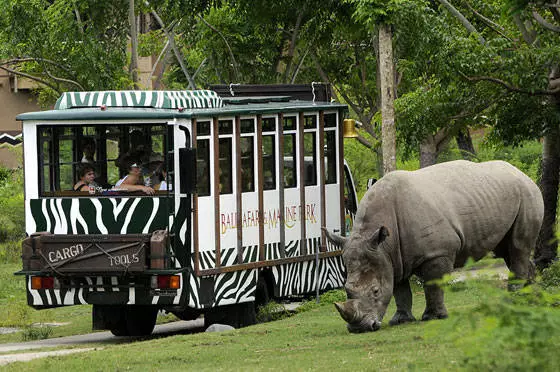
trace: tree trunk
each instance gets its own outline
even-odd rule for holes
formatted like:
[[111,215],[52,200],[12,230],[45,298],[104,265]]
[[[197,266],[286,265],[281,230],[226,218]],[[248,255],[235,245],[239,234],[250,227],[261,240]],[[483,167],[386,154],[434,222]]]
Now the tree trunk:
[[393,61],[392,38],[391,26],[386,24],[378,24],[379,46],[379,59],[378,63],[380,76],[381,105],[382,125],[382,141],[383,167],[384,175],[396,169],[396,140],[394,104],[395,94],[395,78]]
[[548,132],[544,137],[543,146],[542,175],[540,185],[544,201],[544,219],[535,251],[535,262],[540,269],[544,268],[548,266],[556,256],[557,248],[557,243],[555,235],[556,216],[558,201],[559,174],[560,168],[560,158],[558,149],[560,144],[558,126]]
[[456,141],[459,149],[460,149],[462,157],[466,160],[471,160],[476,157],[476,153],[473,144],[471,136],[468,127],[464,130],[459,131],[456,137]]
[[[555,233],[556,223],[556,217],[558,202],[558,193],[560,177],[560,127],[556,124],[546,132],[543,143],[542,168],[542,175],[540,184],[544,202],[544,218],[534,256],[536,265],[541,269],[549,266],[553,260],[557,257],[557,251],[558,245]],[[549,89],[554,89],[560,82],[560,66],[555,66],[551,71],[549,78]],[[551,104],[560,112],[560,95],[558,93],[550,97]]]
[[420,145],[420,168],[422,168],[433,165],[437,162],[437,147],[436,142],[434,136],[430,135],[424,139]]
[[138,80],[138,37],[136,24],[135,7],[134,0],[129,0],[129,20],[130,26],[131,48],[131,62],[129,67],[129,71],[135,90],[139,89]]

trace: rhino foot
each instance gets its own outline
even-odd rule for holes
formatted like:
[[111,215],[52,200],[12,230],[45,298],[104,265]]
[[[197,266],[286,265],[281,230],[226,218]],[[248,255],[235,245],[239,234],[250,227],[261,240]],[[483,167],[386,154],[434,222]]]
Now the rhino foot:
[[446,311],[440,312],[435,312],[425,311],[422,317],[422,321],[425,321],[437,319],[445,319],[449,316],[448,315]]
[[397,311],[392,318],[389,323],[392,326],[416,321],[415,317],[414,317],[410,311],[405,312]]

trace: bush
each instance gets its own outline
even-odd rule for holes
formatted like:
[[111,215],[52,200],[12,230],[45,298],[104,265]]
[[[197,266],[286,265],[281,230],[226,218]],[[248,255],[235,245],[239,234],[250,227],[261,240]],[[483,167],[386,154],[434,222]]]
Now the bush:
[[22,242],[18,240],[10,241],[4,243],[0,243],[0,264],[14,263],[21,264],[21,252]]
[[300,307],[297,308],[297,312],[299,313],[311,310],[321,306],[332,304],[336,302],[342,302],[346,301],[346,293],[342,290],[332,290],[322,294],[319,299],[319,303],[318,304],[315,298],[303,302]]
[[284,306],[273,301],[271,301],[266,304],[258,307],[256,319],[258,323],[268,322],[282,319],[291,316],[290,312],[286,310]]
[[[465,350],[466,357],[461,361],[462,367],[468,370],[518,371],[550,371],[557,370],[560,360],[560,356],[557,352],[560,342],[557,337],[551,336],[560,334],[560,318],[551,313],[549,309],[524,307],[503,301],[492,303],[482,303],[471,317],[471,323],[476,324],[474,333],[461,339],[459,343]],[[500,357],[507,354],[506,358]]]
[[0,215],[0,242],[3,242],[20,239],[25,236],[25,216],[24,207],[23,184],[23,173],[21,169],[13,170],[7,170],[4,168],[0,168],[0,209],[2,212]]
[[53,327],[41,325],[37,326],[31,325],[26,327],[25,327],[23,331],[22,336],[23,341],[29,341],[46,339],[50,337],[53,333]]
[[549,267],[543,270],[542,275],[542,285],[546,288],[556,287],[560,288],[560,261],[555,261],[557,262],[552,263]]

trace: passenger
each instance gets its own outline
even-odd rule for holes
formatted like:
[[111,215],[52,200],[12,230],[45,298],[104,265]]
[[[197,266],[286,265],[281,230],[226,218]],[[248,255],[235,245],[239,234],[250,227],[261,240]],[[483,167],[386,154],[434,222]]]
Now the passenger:
[[81,141],[81,145],[82,151],[83,156],[81,162],[84,163],[89,163],[93,164],[95,161],[94,156],[95,158],[96,146],[95,141],[93,138],[89,137],[83,137]]
[[115,190],[136,191],[141,191],[148,195],[154,195],[154,189],[150,187],[143,185],[143,179],[141,170],[140,166],[136,163],[132,163],[128,168],[128,174],[127,174],[115,184],[114,188]]
[[87,163],[83,163],[79,165],[77,172],[77,176],[79,180],[74,186],[73,189],[75,191],[87,191],[91,192],[92,188],[95,193],[95,187],[98,186],[94,183],[95,175],[95,171],[92,165]]
[[155,173],[158,175],[160,182],[155,186],[155,190],[164,191],[168,190],[172,190],[171,185],[167,185],[167,171],[166,166],[164,162],[162,162],[158,168]]

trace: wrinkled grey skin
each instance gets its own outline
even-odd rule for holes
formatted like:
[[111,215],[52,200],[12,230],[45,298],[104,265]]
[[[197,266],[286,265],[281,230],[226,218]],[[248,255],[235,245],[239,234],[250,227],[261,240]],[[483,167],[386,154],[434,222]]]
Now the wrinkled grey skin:
[[[502,257],[516,278],[525,280],[532,279],[533,269],[530,254],[535,244],[542,222],[544,210],[541,192],[531,179],[507,162],[495,161],[477,164],[461,160],[434,165],[414,172],[396,171],[389,173],[368,190],[359,205],[351,235],[347,238],[325,231],[329,240],[343,246],[343,258],[347,271],[346,289],[348,302],[334,304],[352,332],[375,331],[379,329],[390,299],[394,295],[397,309],[389,324],[394,325],[416,320],[412,314],[412,295],[409,283],[410,275],[415,274],[428,283],[464,265],[469,256],[478,261],[492,250],[497,257]],[[447,313],[443,299],[443,292],[436,284],[425,284],[426,307],[421,320],[447,318]]]

